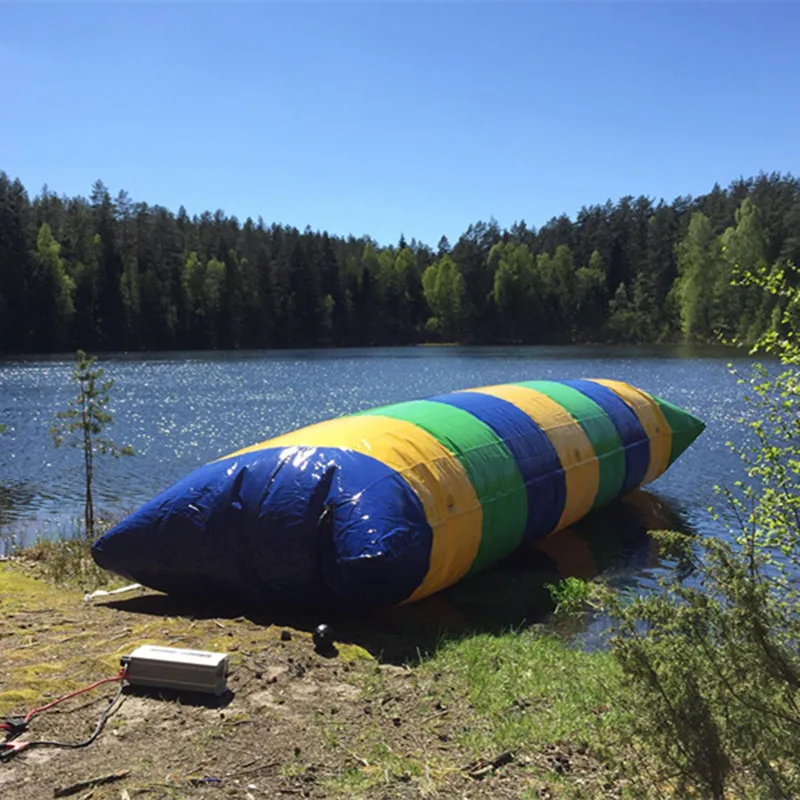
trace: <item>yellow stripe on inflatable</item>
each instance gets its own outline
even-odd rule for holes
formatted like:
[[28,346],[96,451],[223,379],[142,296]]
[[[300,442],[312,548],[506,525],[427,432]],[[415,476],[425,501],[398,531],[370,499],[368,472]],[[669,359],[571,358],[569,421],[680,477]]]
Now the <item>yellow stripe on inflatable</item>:
[[576,419],[560,405],[541,392],[524,387],[512,385],[498,385],[472,390],[505,400],[526,413],[544,432],[555,449],[565,473],[566,487],[566,501],[559,521],[554,531],[569,525],[583,517],[591,509],[599,487],[600,470],[596,455],[586,434]]
[[433,541],[428,571],[423,581],[405,602],[418,600],[457,582],[467,573],[477,553],[482,534],[482,509],[471,482],[457,458],[431,435],[409,422],[378,416],[355,416],[331,420],[287,433],[236,452],[226,458],[262,449],[298,446],[347,448],[372,457],[388,466],[404,478],[418,495],[433,533]]
[[649,483],[663,474],[669,465],[672,442],[671,429],[659,406],[647,393],[621,381],[602,379],[590,379],[614,392],[633,410],[650,441],[650,463],[645,476],[640,486]]

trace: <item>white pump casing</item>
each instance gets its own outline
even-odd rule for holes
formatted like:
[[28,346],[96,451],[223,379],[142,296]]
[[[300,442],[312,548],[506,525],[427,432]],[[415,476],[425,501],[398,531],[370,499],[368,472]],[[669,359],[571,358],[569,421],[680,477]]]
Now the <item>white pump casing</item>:
[[144,645],[139,647],[123,660],[127,667],[125,678],[131,686],[144,686],[182,691],[197,692],[219,695],[226,691],[229,662],[228,654],[186,649],[182,649],[153,645]]

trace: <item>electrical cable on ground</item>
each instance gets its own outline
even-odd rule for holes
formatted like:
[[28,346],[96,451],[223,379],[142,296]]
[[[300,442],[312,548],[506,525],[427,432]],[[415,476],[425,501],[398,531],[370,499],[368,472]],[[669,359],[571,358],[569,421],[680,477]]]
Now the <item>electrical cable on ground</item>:
[[[20,752],[35,747],[47,746],[70,749],[76,749],[89,746],[96,740],[103,728],[115,705],[123,693],[127,671],[125,666],[117,676],[100,680],[88,686],[57,698],[49,703],[30,711],[23,718],[10,718],[0,724],[0,730],[6,730],[6,741],[0,744],[0,761],[7,761]],[[64,742],[45,740],[21,741],[13,741],[26,730],[31,719],[35,716],[66,700],[85,693],[99,686],[113,682],[119,682],[118,690],[101,716],[91,736],[87,740],[76,742]]]

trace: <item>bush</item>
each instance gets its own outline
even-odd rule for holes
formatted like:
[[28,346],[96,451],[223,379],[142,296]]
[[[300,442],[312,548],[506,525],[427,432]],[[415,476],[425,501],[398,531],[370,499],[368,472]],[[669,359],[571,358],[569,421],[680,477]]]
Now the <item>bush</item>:
[[758,412],[756,420],[747,423],[753,434],[753,445],[739,449],[747,479],[720,491],[734,513],[729,541],[704,537],[699,543],[675,533],[659,536],[690,567],[691,582],[682,569],[663,577],[660,591],[646,595],[604,593],[603,604],[612,619],[611,648],[629,680],[634,735],[652,751],[661,765],[661,779],[668,779],[681,797],[698,790],[702,796],[800,797],[800,669],[798,601],[800,565],[800,352],[791,330],[800,305],[796,270],[789,268],[739,278],[779,297],[783,314],[778,328],[752,348],[778,357],[781,371],[776,375],[758,364],[747,381],[753,393],[747,400]]

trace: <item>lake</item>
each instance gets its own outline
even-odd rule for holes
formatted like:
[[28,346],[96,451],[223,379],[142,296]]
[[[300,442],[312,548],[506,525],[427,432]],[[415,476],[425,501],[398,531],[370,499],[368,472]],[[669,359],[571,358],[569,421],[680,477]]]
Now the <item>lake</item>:
[[[247,445],[303,425],[382,404],[481,385],[522,380],[603,377],[626,381],[692,412],[707,423],[707,430],[664,476],[648,487],[648,496],[676,526],[702,533],[724,535],[724,528],[707,514],[708,506],[718,501],[713,487],[740,478],[740,461],[726,446],[726,441],[740,442],[744,434],[737,420],[745,410],[744,390],[728,372],[728,362],[744,369],[751,361],[745,352],[693,347],[425,347],[298,351],[132,354],[102,356],[101,363],[117,382],[112,392],[116,423],[109,431],[118,444],[132,444],[137,455],[122,459],[98,458],[95,501],[101,514],[120,517],[203,463]],[[0,419],[10,430],[0,437],[0,532],[19,541],[37,535],[49,537],[73,530],[82,512],[82,475],[79,450],[53,448],[48,427],[72,395],[70,357],[8,358],[0,362]],[[630,581],[644,579],[657,564],[642,564],[624,554],[613,563]],[[622,523],[607,519],[594,525],[613,533]]]

